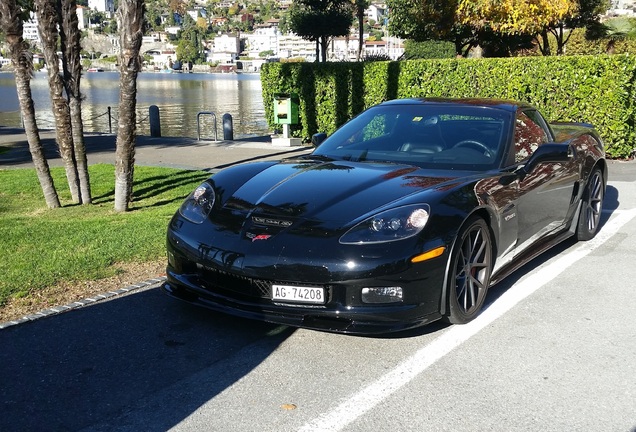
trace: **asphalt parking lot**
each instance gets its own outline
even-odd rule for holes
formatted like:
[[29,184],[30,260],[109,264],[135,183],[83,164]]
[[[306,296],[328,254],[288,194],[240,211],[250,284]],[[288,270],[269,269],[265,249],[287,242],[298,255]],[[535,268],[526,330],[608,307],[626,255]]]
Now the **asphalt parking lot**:
[[[611,162],[602,226],[596,240],[562,244],[517,271],[490,290],[488,306],[480,318],[464,326],[431,325],[404,334],[381,337],[355,337],[289,328],[223,316],[166,298],[155,283],[83,308],[0,330],[0,431],[48,430],[117,431],[161,430],[196,431],[586,431],[636,431],[636,284],[633,280],[636,251],[636,162]],[[276,157],[305,149],[260,149],[234,143],[211,146],[207,143],[175,144],[169,154],[163,142],[144,147],[180,167],[175,155],[202,165],[191,168],[214,170],[233,161]],[[239,159],[224,159],[224,152],[244,151]],[[136,154],[140,163],[146,163],[142,145]],[[199,157],[186,156],[197,149]]]

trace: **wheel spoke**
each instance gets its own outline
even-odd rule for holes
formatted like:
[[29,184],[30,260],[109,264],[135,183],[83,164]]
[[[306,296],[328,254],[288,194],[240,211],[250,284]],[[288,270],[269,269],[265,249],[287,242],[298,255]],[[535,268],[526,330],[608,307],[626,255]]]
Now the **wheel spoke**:
[[447,320],[453,323],[466,323],[473,319],[479,312],[483,304],[489,286],[493,260],[492,254],[493,250],[493,244],[487,222],[477,216],[473,216],[459,232],[455,245],[452,251],[450,264],[453,271],[447,280],[450,285],[447,291],[449,304]]
[[468,232],[461,246],[457,260],[456,275],[456,286],[458,303],[462,308],[464,313],[471,313],[481,302],[481,298],[485,293],[487,288],[485,284],[489,277],[490,244],[481,228],[478,227]]
[[599,222],[602,209],[603,190],[602,189],[602,181],[600,177],[600,173],[595,173],[590,183],[589,200],[586,210],[587,228],[591,233],[596,230]]

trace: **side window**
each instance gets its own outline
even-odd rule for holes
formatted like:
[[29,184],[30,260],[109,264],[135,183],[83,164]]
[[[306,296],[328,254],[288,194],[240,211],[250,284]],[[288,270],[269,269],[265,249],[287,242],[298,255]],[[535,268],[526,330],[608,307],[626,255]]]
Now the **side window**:
[[520,162],[526,159],[542,144],[547,143],[550,139],[546,130],[544,129],[542,120],[536,111],[530,111],[526,112],[519,112],[516,118],[515,131],[515,161]]

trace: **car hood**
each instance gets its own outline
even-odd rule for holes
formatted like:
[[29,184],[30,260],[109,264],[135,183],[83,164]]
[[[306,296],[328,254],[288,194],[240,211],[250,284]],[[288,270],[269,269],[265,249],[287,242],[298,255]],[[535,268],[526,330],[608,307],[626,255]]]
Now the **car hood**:
[[[457,175],[451,175],[447,172],[432,172],[414,166],[383,163],[340,161],[324,162],[305,162],[291,161],[272,165],[242,183],[225,203],[225,210],[247,212],[256,215],[276,217],[292,220],[298,218],[326,221],[351,221],[386,205],[398,205],[399,201],[425,190],[444,188],[452,188]],[[418,200],[405,201],[404,204],[422,202]]]

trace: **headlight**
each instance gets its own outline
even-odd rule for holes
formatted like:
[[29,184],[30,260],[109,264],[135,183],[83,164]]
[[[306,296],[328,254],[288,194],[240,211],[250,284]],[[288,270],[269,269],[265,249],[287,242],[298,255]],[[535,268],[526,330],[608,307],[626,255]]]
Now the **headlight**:
[[428,221],[430,209],[428,205],[411,205],[385,211],[366,219],[355,226],[345,233],[340,239],[340,244],[363,244],[388,242],[400,240],[414,236],[422,230]]
[[180,214],[185,218],[195,223],[200,224],[209,216],[215,202],[215,193],[213,187],[207,183],[203,183],[192,192],[181,206],[179,210]]

